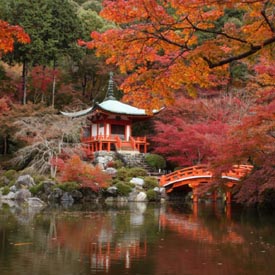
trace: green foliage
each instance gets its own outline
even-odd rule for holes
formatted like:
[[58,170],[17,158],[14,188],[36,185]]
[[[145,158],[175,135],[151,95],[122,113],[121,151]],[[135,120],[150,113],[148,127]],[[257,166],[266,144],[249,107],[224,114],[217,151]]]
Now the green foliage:
[[2,176],[0,178],[0,187],[2,186],[6,186],[11,187],[15,182],[18,176],[18,172],[14,170],[9,170],[5,172],[4,172]]
[[33,186],[29,188],[29,190],[33,195],[37,195],[39,192],[43,191],[43,182],[40,182],[40,183]]
[[124,182],[130,181],[131,178],[136,177],[142,177],[147,176],[147,171],[141,168],[126,168],[124,167],[117,170],[117,179],[121,180],[122,181],[126,181]]
[[156,192],[152,189],[149,189],[146,193],[148,201],[156,201],[158,200],[158,196]]
[[32,176],[34,180],[35,183],[37,184],[43,181],[48,180],[46,179],[48,178],[43,175],[36,175],[38,174]]
[[32,64],[50,64],[51,61],[56,61],[59,56],[64,55],[74,56],[79,50],[75,45],[75,41],[79,38],[81,38],[81,25],[73,5],[70,2],[61,0],[41,0],[33,1],[23,0],[19,1],[15,0],[7,0],[7,3],[2,12],[5,19],[9,22],[16,25],[17,24],[23,26],[25,30],[31,37],[31,43],[28,45],[21,46],[16,45],[13,54],[9,55],[9,59],[13,58],[15,62],[29,61]]
[[145,177],[144,180],[144,187],[143,185],[144,189],[148,190],[151,189],[152,189],[156,187],[158,187],[158,182],[157,178],[153,177]]
[[88,9],[98,12],[96,13],[100,13],[101,9],[102,11],[102,6],[101,2],[103,1],[97,1],[91,0],[93,1],[89,0],[91,1],[86,1],[81,5],[83,9],[88,10]]
[[65,183],[61,183],[53,186],[53,188],[59,188],[65,192],[71,192],[71,191],[79,189],[80,187],[79,183],[75,182],[63,182]]
[[155,154],[149,154],[145,156],[145,162],[151,167],[157,169],[162,169],[166,167],[166,163],[165,159],[161,155]]
[[136,167],[137,168],[130,168],[126,169],[128,170],[128,177],[132,178],[133,177],[143,177],[147,176],[147,171],[145,169]]
[[129,179],[128,171],[129,169],[124,167],[122,168],[117,170],[117,174],[116,178],[120,180],[125,181],[127,179]]
[[4,186],[6,187],[3,187],[2,191],[2,195],[6,195],[10,192],[10,188],[8,186]]
[[132,190],[131,186],[122,182],[117,182],[119,183],[115,184],[115,187],[117,187],[117,191],[119,195],[123,196],[127,196],[131,191]]
[[16,170],[12,170],[12,169],[7,171],[2,175],[4,176],[8,179],[11,180],[15,180],[16,178],[17,176],[18,178],[18,172]]
[[119,169],[123,167],[124,165],[124,163],[120,160],[118,159],[113,162],[113,167],[117,169]]

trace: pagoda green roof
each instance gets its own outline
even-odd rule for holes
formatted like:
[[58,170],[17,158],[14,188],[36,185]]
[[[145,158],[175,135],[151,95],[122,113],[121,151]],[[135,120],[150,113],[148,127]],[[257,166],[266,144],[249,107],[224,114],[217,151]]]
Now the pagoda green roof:
[[113,113],[129,115],[138,115],[136,116],[142,115],[142,116],[146,115],[146,113],[145,109],[140,109],[127,104],[121,102],[113,99],[110,99],[103,102],[99,104],[96,104],[99,108],[105,111]]
[[[115,99],[107,99],[101,103],[97,103],[92,107],[76,112],[61,112],[62,115],[73,118],[82,116],[87,115],[90,113],[93,113],[96,109],[100,109],[107,112],[117,114],[135,116],[147,116],[146,110],[144,109],[137,108],[133,106],[123,103]],[[158,112],[157,110],[153,110],[153,114]]]

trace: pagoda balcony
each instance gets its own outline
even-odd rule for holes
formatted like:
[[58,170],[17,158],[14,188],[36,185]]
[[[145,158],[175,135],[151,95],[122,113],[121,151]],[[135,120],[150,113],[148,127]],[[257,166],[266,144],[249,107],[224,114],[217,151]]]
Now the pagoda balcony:
[[94,152],[99,151],[136,151],[142,153],[147,153],[147,148],[149,144],[146,137],[133,137],[131,136],[128,141],[123,140],[119,135],[96,135],[98,136],[83,137],[82,136],[81,141],[83,144],[88,156],[93,154]]

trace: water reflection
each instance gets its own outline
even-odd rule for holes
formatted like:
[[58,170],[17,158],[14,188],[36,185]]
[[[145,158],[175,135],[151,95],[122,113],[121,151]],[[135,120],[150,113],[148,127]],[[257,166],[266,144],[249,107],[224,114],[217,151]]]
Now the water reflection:
[[15,274],[113,274],[182,274],[274,274],[275,264],[270,259],[275,256],[275,238],[273,234],[275,226],[270,220],[263,221],[251,219],[251,215],[246,216],[238,209],[232,209],[222,204],[203,204],[186,206],[175,204],[168,204],[159,205],[140,203],[120,204],[77,206],[63,208],[59,206],[54,206],[43,209],[33,209],[16,205],[2,204],[0,212],[0,271],[0,275]]

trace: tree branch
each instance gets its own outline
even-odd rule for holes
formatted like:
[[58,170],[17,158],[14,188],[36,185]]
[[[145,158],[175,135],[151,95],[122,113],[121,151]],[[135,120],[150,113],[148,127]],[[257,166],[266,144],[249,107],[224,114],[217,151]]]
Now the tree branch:
[[266,1],[264,5],[264,7],[261,12],[262,16],[264,17],[265,21],[268,25],[270,29],[273,33],[275,33],[275,29],[274,25],[270,22],[266,14],[266,8],[267,6],[269,1]]
[[250,49],[245,52],[241,54],[226,58],[218,62],[214,63],[210,60],[208,58],[204,57],[203,58],[208,64],[209,68],[213,68],[218,67],[223,65],[228,64],[234,61],[242,59],[252,55],[257,52],[261,50],[264,47],[271,44],[275,43],[275,36],[265,40],[261,45],[252,45]]

